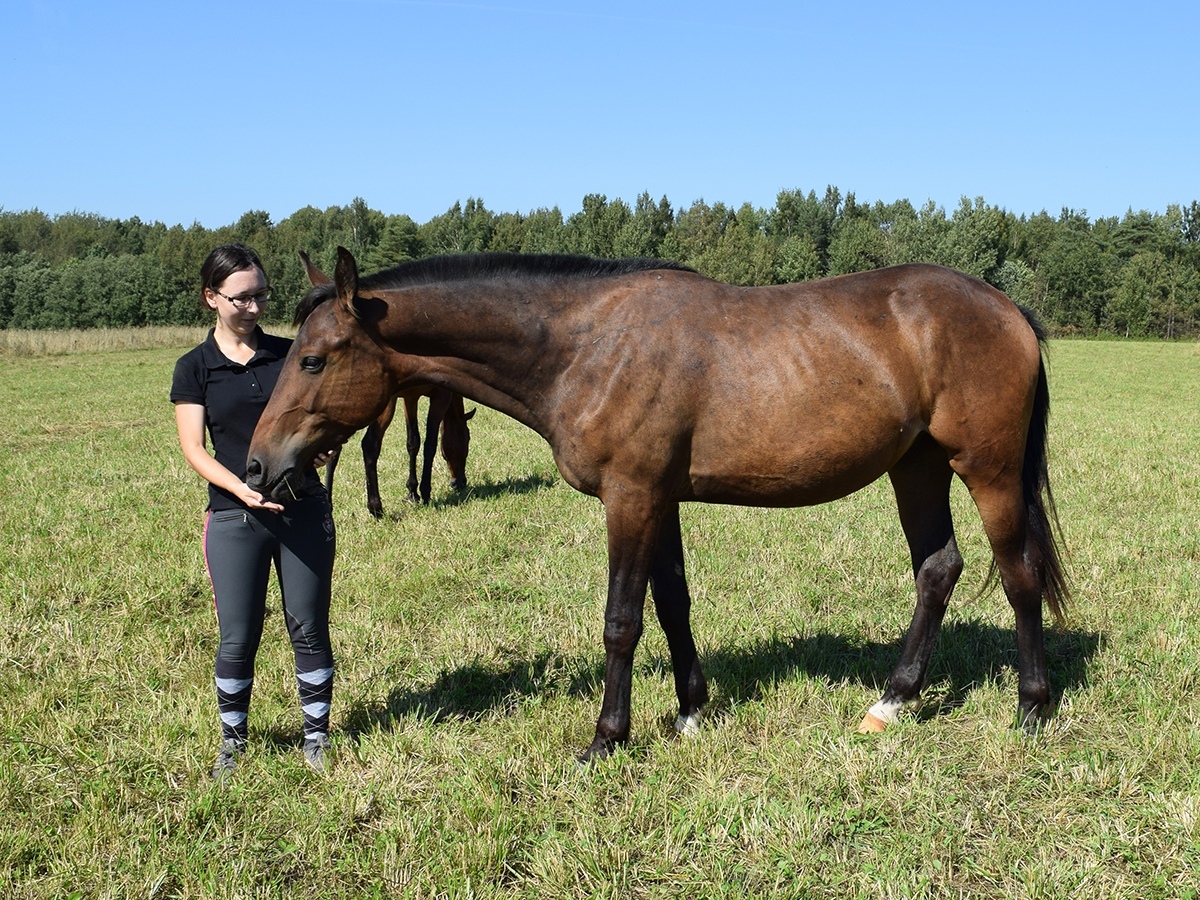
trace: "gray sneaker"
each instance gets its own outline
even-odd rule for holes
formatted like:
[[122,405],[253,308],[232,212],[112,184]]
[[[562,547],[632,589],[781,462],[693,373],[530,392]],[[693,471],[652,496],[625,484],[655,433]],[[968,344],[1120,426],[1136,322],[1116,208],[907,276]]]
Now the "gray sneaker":
[[306,738],[303,745],[303,752],[305,759],[311,768],[317,772],[324,772],[327,766],[330,744],[328,736],[323,734]]
[[212,769],[211,777],[219,782],[231,777],[245,751],[245,742],[237,739],[226,739],[221,745]]

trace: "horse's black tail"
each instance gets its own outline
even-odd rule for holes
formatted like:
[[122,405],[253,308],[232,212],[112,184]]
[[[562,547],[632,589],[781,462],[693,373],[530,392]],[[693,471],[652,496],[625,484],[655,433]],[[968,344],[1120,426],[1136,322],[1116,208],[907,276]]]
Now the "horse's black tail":
[[1033,411],[1027,435],[1023,465],[1022,486],[1029,529],[1042,558],[1043,596],[1056,620],[1062,624],[1070,592],[1062,560],[1063,554],[1060,549],[1061,529],[1050,484],[1047,460],[1047,439],[1050,402],[1045,360],[1046,334],[1035,314],[1024,307],[1019,308],[1037,337],[1041,356]]
[[[1019,305],[1018,306],[1037,338],[1040,352],[1038,379],[1035,392],[1034,406],[1027,434],[1022,471],[1022,491],[1030,534],[1042,559],[1041,578],[1043,596],[1057,622],[1063,623],[1070,592],[1062,561],[1059,537],[1061,529],[1049,480],[1047,457],[1047,439],[1050,402],[1045,360],[1046,334],[1035,313]],[[998,567],[994,556],[978,596],[983,594],[999,580]]]

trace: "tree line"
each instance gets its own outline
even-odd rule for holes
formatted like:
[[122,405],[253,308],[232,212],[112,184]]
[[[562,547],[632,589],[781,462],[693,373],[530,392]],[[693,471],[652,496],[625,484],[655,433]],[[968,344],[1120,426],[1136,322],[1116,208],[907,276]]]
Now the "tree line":
[[307,206],[275,224],[265,211],[248,211],[233,224],[215,229],[115,219],[79,212],[50,216],[40,211],[0,211],[0,329],[55,329],[203,323],[210,319],[198,300],[198,269],[212,247],[235,239],[258,250],[276,293],[267,321],[286,321],[308,286],[296,251],[303,249],[330,271],[338,244],[353,250],[364,273],[435,254],[490,251],[579,253],[605,257],[645,256],[677,260],[715,278],[742,286],[793,282],[916,261],[940,263],[982,278],[1040,314],[1052,334],[1176,339],[1200,336],[1200,202],[1094,220],[1076,210],[1020,216],[965,196],[952,212],[930,201],[918,208],[908,201],[864,203],[830,185],[823,193],[781,190],[772,209],[696,201],[683,209],[643,192],[633,205],[593,193],[583,198],[581,210],[565,217],[558,207],[521,213],[490,211],[474,197],[421,224],[404,214],[388,215],[370,208],[362,198],[323,210]]

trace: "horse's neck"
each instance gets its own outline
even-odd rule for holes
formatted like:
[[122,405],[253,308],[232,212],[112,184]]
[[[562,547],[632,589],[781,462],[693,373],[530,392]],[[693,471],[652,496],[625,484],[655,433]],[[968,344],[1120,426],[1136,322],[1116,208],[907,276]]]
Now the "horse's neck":
[[[535,291],[482,288],[468,284],[437,288],[411,289],[399,292],[392,302],[381,333],[404,358],[400,366],[415,383],[423,374],[461,394],[500,411],[544,434],[538,400],[547,390],[548,369],[540,364],[553,349],[543,317],[550,314],[549,297]],[[414,360],[418,360],[415,375],[408,370]]]

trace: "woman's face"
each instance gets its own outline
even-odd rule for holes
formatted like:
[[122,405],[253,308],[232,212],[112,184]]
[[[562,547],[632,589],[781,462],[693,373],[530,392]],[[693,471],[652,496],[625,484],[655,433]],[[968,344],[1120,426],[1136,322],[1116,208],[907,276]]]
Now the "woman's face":
[[216,311],[220,326],[238,335],[247,336],[253,333],[258,318],[265,310],[268,300],[263,296],[269,287],[265,274],[257,267],[232,273],[215,289],[205,289],[204,297],[209,306]]

